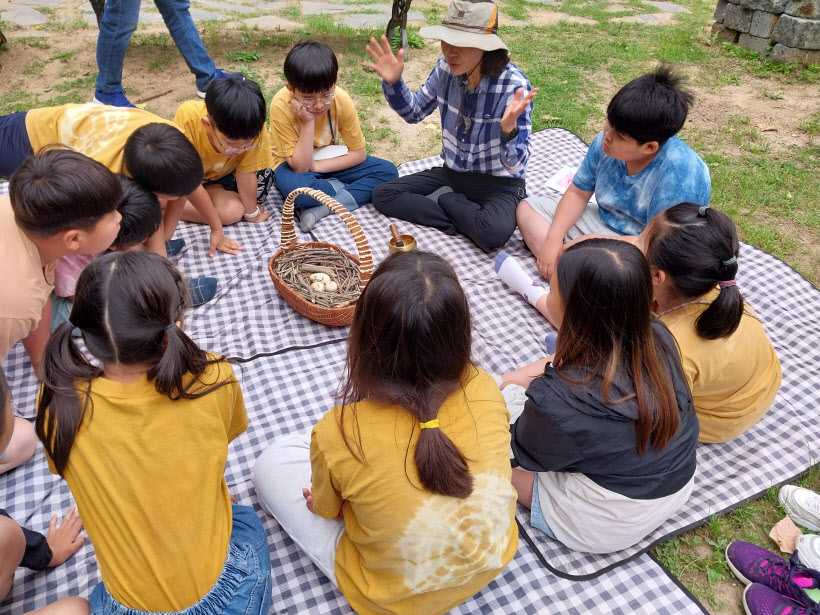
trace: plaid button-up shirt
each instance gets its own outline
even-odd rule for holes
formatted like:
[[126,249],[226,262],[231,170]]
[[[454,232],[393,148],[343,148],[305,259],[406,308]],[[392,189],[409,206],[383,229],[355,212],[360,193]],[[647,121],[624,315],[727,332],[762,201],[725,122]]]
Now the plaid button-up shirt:
[[531,117],[533,107],[532,102],[517,120],[518,136],[502,144],[500,121],[517,88],[524,88],[525,93],[531,89],[527,77],[510,62],[498,78],[483,77],[474,92],[468,92],[463,77],[453,75],[442,56],[418,92],[411,92],[402,78],[392,84],[381,83],[388,104],[408,123],[418,123],[431,114],[437,105],[441,116],[442,134],[442,156],[448,168],[462,172],[475,172],[506,177],[525,178],[527,161],[529,157],[529,141],[532,128]]

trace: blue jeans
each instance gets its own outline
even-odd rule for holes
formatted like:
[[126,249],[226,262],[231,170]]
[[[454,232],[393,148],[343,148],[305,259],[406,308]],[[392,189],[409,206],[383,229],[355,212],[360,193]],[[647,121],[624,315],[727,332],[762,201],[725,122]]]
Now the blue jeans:
[[[271,604],[272,583],[271,578],[271,565],[266,533],[255,511],[250,507],[233,505],[233,526],[226,563],[220,576],[211,590],[197,603],[172,615],[267,615]],[[146,615],[146,612],[127,607],[117,602],[100,582],[90,595],[91,615]]]
[[[98,70],[96,89],[106,94],[112,94],[123,91],[121,82],[124,60],[131,36],[137,26],[141,2],[137,0],[107,0],[99,27],[96,55]],[[205,49],[195,24],[189,12],[190,0],[154,0],[174,41],[190,70],[196,77],[196,87],[203,92],[216,73],[216,66]]]
[[[367,156],[363,163],[349,168],[329,173],[295,173],[286,162],[281,163],[274,171],[274,184],[285,197],[296,188],[305,187],[319,190],[331,196],[335,196],[336,190],[328,180],[332,178],[346,184],[345,190],[355,199],[356,207],[347,207],[351,211],[370,202],[373,188],[382,183],[398,177],[398,171],[393,163],[376,157]],[[311,207],[321,205],[318,201],[306,195],[299,195],[294,202],[295,207],[300,208]]]
[[533,495],[531,505],[531,525],[547,534],[552,539],[557,540],[557,539],[549,526],[543,516],[540,504],[539,489],[537,474],[535,474],[533,488]]
[[34,153],[25,126],[25,118],[28,111],[21,111],[0,117],[0,179],[8,179],[27,157]]

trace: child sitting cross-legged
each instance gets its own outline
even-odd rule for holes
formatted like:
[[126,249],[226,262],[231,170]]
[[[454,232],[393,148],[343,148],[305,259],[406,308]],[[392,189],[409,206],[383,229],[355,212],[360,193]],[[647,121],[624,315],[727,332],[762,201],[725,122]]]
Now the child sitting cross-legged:
[[40,375],[40,359],[49,335],[50,309],[49,295],[53,289],[53,280],[56,263],[60,257],[72,254],[93,254],[108,249],[119,231],[120,215],[115,208],[121,199],[121,188],[116,176],[101,164],[77,152],[65,150],[50,150],[38,155],[28,157],[11,177],[8,197],[0,195],[0,258],[4,272],[0,286],[0,360],[4,359],[13,345],[22,340],[36,372]]
[[271,216],[257,201],[257,172],[270,168],[273,162],[265,126],[266,104],[259,86],[251,79],[222,79],[211,82],[207,89],[204,101],[189,101],[180,105],[173,120],[193,144],[202,159],[205,183],[188,196],[188,203],[180,215],[183,220],[206,224],[208,219],[199,212],[215,208],[223,225],[233,224],[243,219],[253,223],[263,222]]
[[[567,240],[578,241],[589,238],[607,236],[633,243],[651,219],[664,209],[683,202],[693,202],[703,206],[709,206],[711,183],[708,167],[691,148],[675,136],[684,125],[693,96],[681,88],[682,79],[674,74],[669,67],[661,66],[655,71],[629,82],[610,101],[603,130],[594,140],[566,192],[560,199],[548,196],[529,197],[519,205],[516,213],[518,226],[527,245],[537,259],[538,270],[546,279],[550,278]],[[546,317],[552,321],[540,300],[548,292],[517,268],[514,260],[508,259],[503,269],[495,267],[501,278],[520,293]],[[598,205],[589,201],[594,194]]]
[[[70,320],[54,330],[44,355],[44,380],[35,427],[45,449],[50,470],[65,479],[79,508],[84,527],[94,547],[103,581],[90,593],[91,610],[95,615],[157,613],[267,614],[271,598],[270,560],[266,534],[253,508],[233,504],[224,476],[229,443],[247,429],[247,416],[239,384],[229,363],[197,347],[181,328],[188,297],[187,286],[180,272],[166,259],[145,251],[109,252],[89,264],[79,276]],[[77,329],[95,362],[88,361],[73,339],[73,329]]]
[[512,427],[513,481],[521,504],[532,510],[532,525],[574,550],[591,553],[606,553],[628,548],[644,538],[679,510],[687,502],[694,483],[698,422],[673,336],[651,313],[653,287],[648,263],[638,248],[613,239],[592,239],[568,248],[556,265],[549,305],[560,326],[554,355],[502,377],[505,397],[523,399],[508,387],[526,388],[525,405],[510,409],[519,416]]
[[347,376],[340,405],[327,412],[310,433],[280,437],[256,460],[254,483],[261,506],[275,516],[284,529],[341,592],[358,614],[442,614],[467,600],[501,573],[517,551],[518,534],[514,518],[516,495],[510,483],[508,411],[494,379],[471,362],[471,334],[468,302],[452,268],[438,256],[422,252],[394,253],[380,265],[358,300],[348,341]]
[[781,365],[760,319],[744,301],[735,278],[738,267],[739,244],[734,223],[723,212],[685,202],[666,210],[654,218],[643,233],[639,242],[651,266],[658,317],[667,325],[679,344],[684,371],[689,381],[700,426],[699,441],[711,443],[728,441],[738,436],[758,422],[771,406],[781,385]]
[[[159,200],[154,194],[146,190],[133,180],[119,173],[117,177],[122,188],[122,199],[117,209],[121,216],[119,232],[108,250],[124,251],[144,248],[144,244],[156,231],[162,223],[162,212]],[[71,309],[77,280],[83,268],[102,254],[62,256],[57,262],[54,274],[54,290],[51,296],[52,309],[50,326],[51,330],[68,319]]]
[[[284,74],[288,84],[273,97],[270,108],[270,138],[274,159],[273,164],[275,185],[285,197],[298,187],[315,188],[334,198],[348,210],[352,211],[370,202],[373,187],[399,176],[395,165],[385,160],[367,155],[365,140],[355,106],[349,94],[337,85],[338,61],[330,47],[320,41],[302,40],[291,49],[285,59]],[[329,208],[307,195],[298,195],[294,203],[299,210],[300,230],[308,233],[319,220],[330,213]],[[339,146],[342,140],[348,152],[326,159],[314,159],[314,149],[332,145]]]

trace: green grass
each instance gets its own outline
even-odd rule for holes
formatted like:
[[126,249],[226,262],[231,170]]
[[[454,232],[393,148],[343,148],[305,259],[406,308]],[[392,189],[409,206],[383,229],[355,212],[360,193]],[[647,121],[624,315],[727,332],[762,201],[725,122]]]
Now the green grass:
[[256,50],[248,50],[246,51],[234,51],[223,54],[225,58],[232,61],[247,62],[254,62],[259,60],[264,56],[263,52]]

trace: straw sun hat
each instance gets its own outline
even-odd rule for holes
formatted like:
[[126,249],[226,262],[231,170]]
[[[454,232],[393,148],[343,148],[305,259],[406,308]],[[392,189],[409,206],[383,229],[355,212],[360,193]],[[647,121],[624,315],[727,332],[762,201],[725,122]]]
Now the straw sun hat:
[[444,20],[441,25],[424,27],[419,32],[422,37],[441,40],[455,47],[471,47],[480,49],[484,51],[490,51],[500,49],[509,50],[497,34],[498,24],[498,8],[492,0],[452,0],[449,6]]

